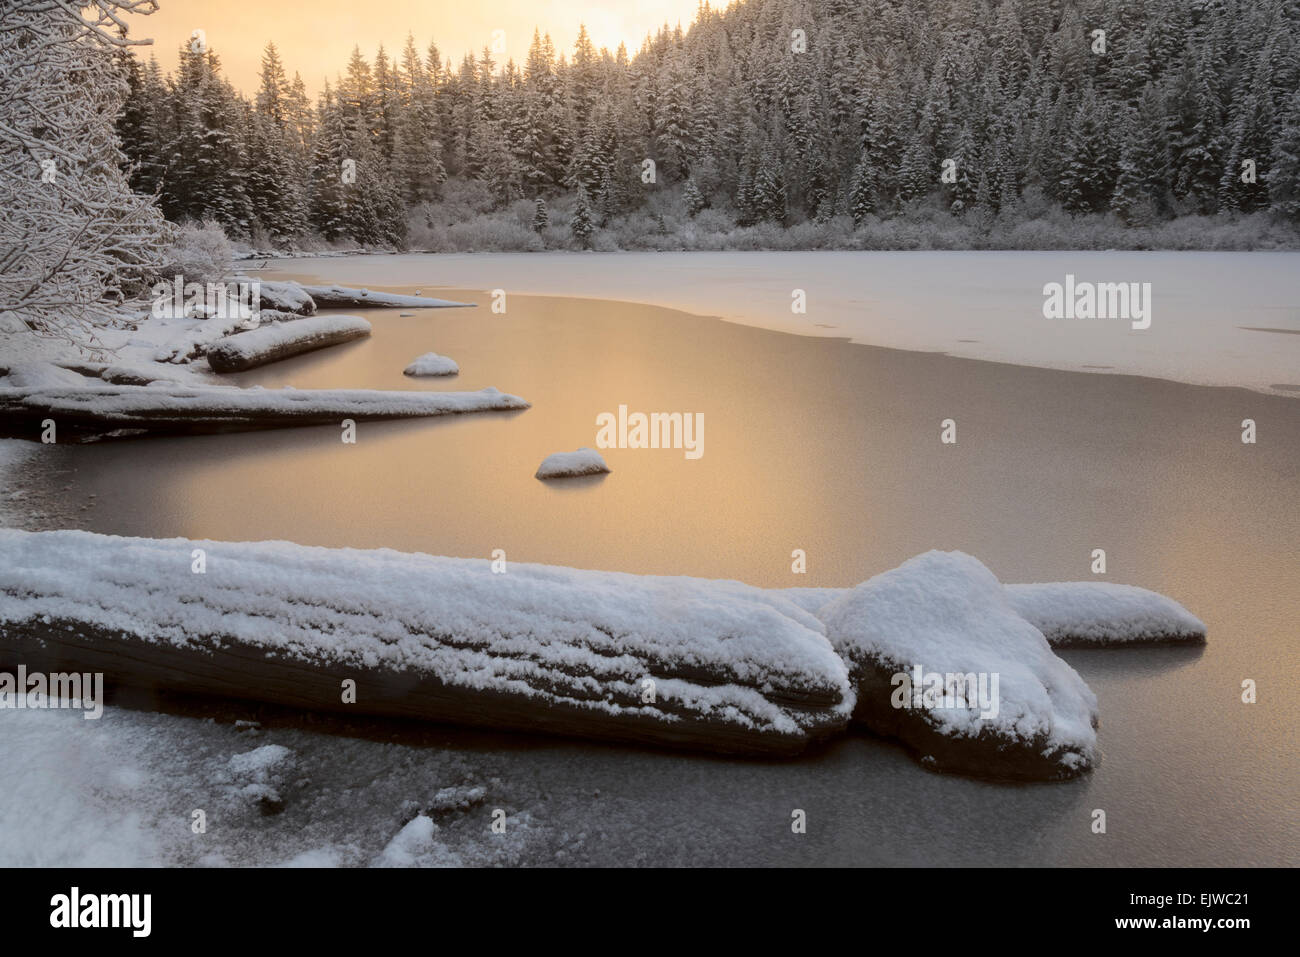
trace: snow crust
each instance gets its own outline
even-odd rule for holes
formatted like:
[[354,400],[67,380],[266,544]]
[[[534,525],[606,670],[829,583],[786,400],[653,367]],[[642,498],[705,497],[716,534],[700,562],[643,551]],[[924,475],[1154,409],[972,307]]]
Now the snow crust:
[[541,479],[569,477],[606,473],[611,471],[600,453],[588,447],[583,447],[571,452],[559,452],[551,454],[544,459],[535,473],[535,477]]

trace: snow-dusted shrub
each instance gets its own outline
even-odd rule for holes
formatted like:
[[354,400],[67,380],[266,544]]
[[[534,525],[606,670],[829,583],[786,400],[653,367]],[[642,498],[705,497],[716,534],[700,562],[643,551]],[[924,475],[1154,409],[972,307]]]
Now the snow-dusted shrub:
[[173,228],[171,240],[166,248],[164,262],[159,271],[159,277],[168,280],[177,275],[182,276],[185,283],[193,282],[204,283],[222,281],[230,271],[233,254],[232,246],[220,225],[212,220],[199,224],[189,222]]
[[126,322],[125,307],[143,304],[149,273],[159,265],[165,221],[151,198],[133,193],[122,169],[123,157],[114,124],[128,89],[114,58],[132,43],[118,27],[130,12],[149,13],[157,7],[153,0],[99,0],[95,5],[34,0],[8,0],[0,6],[0,227],[0,312],[35,333],[89,345],[95,341],[95,328]]

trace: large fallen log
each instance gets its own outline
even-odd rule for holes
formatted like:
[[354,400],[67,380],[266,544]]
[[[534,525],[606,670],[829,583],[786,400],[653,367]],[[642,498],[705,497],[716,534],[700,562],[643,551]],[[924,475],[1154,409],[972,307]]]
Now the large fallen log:
[[517,564],[498,575],[489,562],[380,551],[314,548],[290,544],[131,539],[71,531],[33,533],[0,529],[0,665],[44,672],[103,672],[106,686],[130,686],[271,701],[282,705],[749,754],[790,754],[845,728],[854,703],[845,667],[812,618],[790,603],[739,583],[639,576]]
[[211,368],[218,373],[238,372],[330,346],[369,336],[371,332],[371,324],[359,316],[315,316],[282,323],[274,323],[222,338],[207,347],[206,356]]
[[113,435],[164,434],[202,434],[340,423],[345,418],[360,420],[422,417],[485,411],[510,411],[530,408],[526,400],[491,388],[462,392],[264,389],[154,383],[148,386],[91,385],[60,388],[0,388],[0,432],[10,436],[36,439],[41,433],[46,419],[55,421],[59,441],[78,441]]

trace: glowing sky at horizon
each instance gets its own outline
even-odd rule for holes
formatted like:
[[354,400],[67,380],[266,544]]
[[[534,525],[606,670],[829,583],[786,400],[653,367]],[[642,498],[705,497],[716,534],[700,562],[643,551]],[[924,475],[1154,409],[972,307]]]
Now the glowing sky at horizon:
[[457,64],[464,54],[491,44],[494,30],[505,30],[505,59],[522,63],[536,27],[551,35],[558,51],[570,55],[580,24],[584,24],[596,45],[614,51],[622,41],[633,55],[647,35],[665,24],[687,27],[696,13],[699,0],[481,0],[453,3],[443,0],[160,0],[160,10],[148,17],[132,17],[131,36],[154,39],[153,47],[136,49],[144,59],[154,54],[165,72],[175,70],[178,48],[189,41],[193,29],[203,29],[228,78],[246,94],[255,91],[262,52],[268,40],[275,43],[290,76],[299,71],[312,96],[342,71],[355,44],[371,62],[381,43],[391,58],[399,55],[409,31],[422,55],[432,39],[445,57]]

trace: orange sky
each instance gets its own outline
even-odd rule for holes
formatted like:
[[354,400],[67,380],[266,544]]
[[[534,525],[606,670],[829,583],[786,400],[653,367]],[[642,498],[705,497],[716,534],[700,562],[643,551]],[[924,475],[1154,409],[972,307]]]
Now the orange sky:
[[[154,38],[153,51],[166,72],[175,68],[177,47],[188,41],[194,29],[202,29],[232,82],[249,94],[255,89],[261,54],[267,41],[275,41],[290,75],[300,71],[312,95],[343,69],[353,46],[358,44],[369,60],[382,42],[389,54],[399,53],[408,32],[413,33],[421,53],[433,39],[443,53],[457,61],[466,53],[492,43],[494,31],[503,29],[506,55],[522,63],[535,26],[550,34],[559,49],[569,54],[580,23],[585,23],[596,45],[614,50],[621,40],[633,55],[646,34],[664,24],[689,26],[699,0],[400,0],[160,0],[160,10],[151,16],[134,18],[132,36]],[[138,51],[147,59],[150,50]]]

